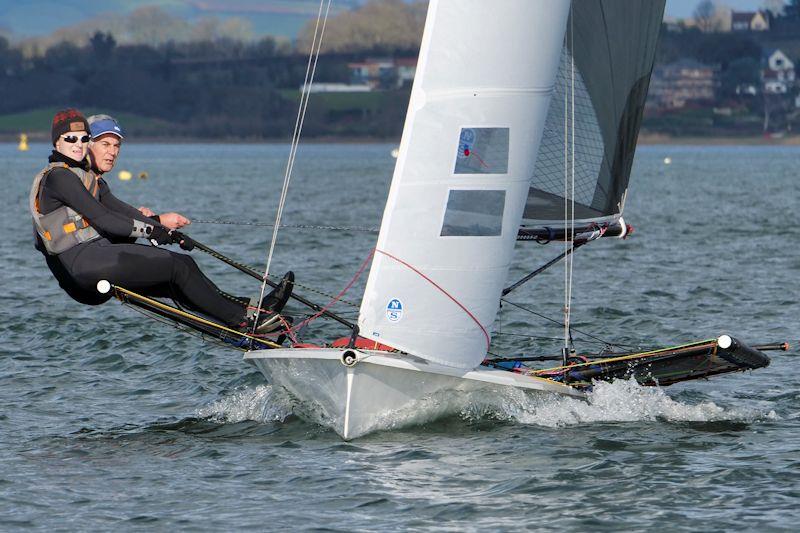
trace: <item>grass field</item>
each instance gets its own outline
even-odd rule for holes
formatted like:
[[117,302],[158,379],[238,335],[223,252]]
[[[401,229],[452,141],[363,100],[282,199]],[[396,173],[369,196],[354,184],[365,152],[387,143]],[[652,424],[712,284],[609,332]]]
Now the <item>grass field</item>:
[[[53,117],[59,108],[40,108],[33,110],[14,114],[0,115],[0,134],[13,135],[24,133],[35,136],[40,135],[49,135]],[[107,109],[85,108],[80,110],[87,117],[93,114],[104,113],[115,117],[125,129],[133,131],[145,129],[151,131],[164,121],[125,113],[116,113]]]
[[[355,110],[376,111],[385,106],[387,98],[396,98],[396,92],[380,91],[372,92],[348,92],[312,93],[309,102],[317,108],[324,109],[331,111],[342,111]],[[299,102],[300,94],[297,90],[285,89],[278,92],[282,97],[288,100]]]

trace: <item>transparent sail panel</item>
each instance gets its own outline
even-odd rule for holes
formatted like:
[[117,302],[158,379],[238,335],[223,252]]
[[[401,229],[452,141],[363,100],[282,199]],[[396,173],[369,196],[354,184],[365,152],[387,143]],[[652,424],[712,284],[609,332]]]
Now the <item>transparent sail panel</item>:
[[484,190],[450,190],[448,200],[440,236],[500,236],[502,232],[502,224],[505,202],[505,190],[500,191]]
[[506,174],[508,169],[509,128],[462,128],[460,135],[455,164],[454,174]]

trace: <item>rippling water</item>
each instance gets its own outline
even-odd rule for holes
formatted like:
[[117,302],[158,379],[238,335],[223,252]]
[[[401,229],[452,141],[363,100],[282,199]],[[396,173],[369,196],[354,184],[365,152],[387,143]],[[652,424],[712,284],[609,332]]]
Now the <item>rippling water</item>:
[[[637,230],[628,241],[595,242],[576,253],[575,327],[597,337],[638,346],[667,345],[729,333],[751,342],[794,341],[792,352],[774,354],[770,368],[657,390],[625,382],[599,385],[587,403],[569,399],[537,400],[512,392],[500,398],[476,395],[438,399],[435,414],[417,426],[378,433],[350,443],[293,415],[294,400],[269,385],[235,352],[157,324],[116,303],[84,308],[62,295],[32,244],[26,205],[31,176],[42,166],[49,148],[35,144],[27,154],[0,144],[0,164],[10,208],[3,212],[0,374],[0,529],[27,527],[42,529],[178,528],[211,530],[301,528],[340,530],[427,529],[433,530],[526,529],[793,529],[800,506],[800,379],[794,371],[800,327],[799,285],[800,201],[797,184],[798,148],[732,147],[642,147],[638,153],[625,217]],[[112,181],[114,193],[133,204],[180,211],[197,220],[272,221],[276,209],[288,147],[248,145],[134,145],[125,145],[118,169],[149,173],[148,180]],[[389,145],[306,145],[300,150],[284,222],[293,225],[378,226],[393,167]],[[374,245],[373,233],[289,229],[280,232],[272,273],[294,269],[299,281],[330,295],[340,292]],[[557,353],[559,328],[510,306],[503,307],[493,352]],[[269,227],[195,223],[188,234],[248,264],[264,265]],[[557,267],[509,296],[510,300],[557,319],[562,300],[563,271]],[[223,287],[239,295],[257,292],[254,282],[213,259],[194,252],[205,271]],[[512,278],[521,277],[560,250],[528,243],[519,247]],[[319,324],[319,340],[345,334],[333,324]],[[600,349],[592,338],[578,334],[579,348]],[[344,298],[358,303],[364,278]],[[358,310],[343,304],[338,310],[353,317]],[[303,292],[325,304],[327,296]]]

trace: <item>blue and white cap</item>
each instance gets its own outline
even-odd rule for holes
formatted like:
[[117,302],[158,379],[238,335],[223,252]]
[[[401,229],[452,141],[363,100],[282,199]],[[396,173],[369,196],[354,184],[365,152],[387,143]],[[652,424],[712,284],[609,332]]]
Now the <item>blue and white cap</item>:
[[90,127],[90,133],[93,140],[103,135],[108,133],[116,135],[121,139],[124,139],[124,132],[116,119],[108,115],[98,114],[86,118]]

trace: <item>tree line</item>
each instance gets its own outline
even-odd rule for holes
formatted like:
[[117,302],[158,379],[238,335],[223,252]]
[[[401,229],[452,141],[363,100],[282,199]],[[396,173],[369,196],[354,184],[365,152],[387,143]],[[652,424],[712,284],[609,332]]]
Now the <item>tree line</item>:
[[[96,33],[85,47],[65,42],[50,48],[40,57],[27,58],[0,36],[0,91],[5,96],[0,101],[0,116],[36,109],[72,106],[105,109],[109,112],[134,114],[148,119],[136,126],[137,133],[149,136],[206,138],[284,138],[291,135],[296,115],[299,89],[304,81],[308,57],[303,53],[282,50],[271,37],[250,43],[225,39],[213,41],[163,44],[158,46],[117,45],[112,35]],[[343,104],[332,95],[316,95],[312,98],[305,133],[310,136],[355,135],[393,136],[400,133],[408,90],[388,92],[379,96],[387,104],[364,111],[358,100]],[[350,76],[348,63],[365,59],[370,52],[344,54],[328,54],[319,61],[315,79],[320,82],[348,83]]]
[[[112,31],[98,31],[86,36],[87,25],[59,31],[55,36],[13,44],[0,35],[0,116],[39,109],[71,106],[107,110],[111,113],[129,113],[148,120],[137,121],[131,132],[149,136],[207,138],[285,138],[291,135],[297,110],[299,88],[304,82],[308,57],[307,37],[313,32],[313,20],[302,32],[296,43],[270,37],[253,39],[240,22],[225,23],[208,21],[189,28],[154,7],[131,13],[138,23],[133,26],[112,20]],[[315,80],[321,82],[348,83],[352,77],[347,63],[362,61],[370,57],[416,56],[422,31],[425,2],[407,3],[400,0],[371,0],[359,9],[338,14],[327,22],[324,56],[318,63]],[[360,96],[315,94],[310,103],[304,135],[397,137],[402,129],[409,89]],[[147,34],[123,31],[121,27],[150,28]]]
[[[273,38],[235,38],[218,32],[192,34],[204,37],[193,40],[166,40],[167,32],[149,44],[118,38],[114,33],[97,31],[86,38],[50,42],[46,47],[30,47],[30,43],[12,43],[0,36],[0,115],[70,106],[130,114],[145,118],[128,129],[134,134],[157,137],[283,139],[291,135],[308,58],[307,52],[314,27],[313,20],[301,33],[296,44]],[[425,1],[373,0],[356,10],[344,12],[328,20],[322,56],[318,65],[315,81],[345,83],[352,79],[348,64],[372,57],[416,57],[425,17]],[[738,85],[758,82],[763,51],[770,44],[758,41],[769,36],[750,33],[706,33],[693,28],[680,32],[663,31],[656,63],[665,64],[685,57],[720,66],[719,101],[735,100]],[[312,136],[398,137],[401,132],[409,94],[407,89],[369,93],[312,95],[304,135]],[[764,102],[752,99],[753,113]]]

